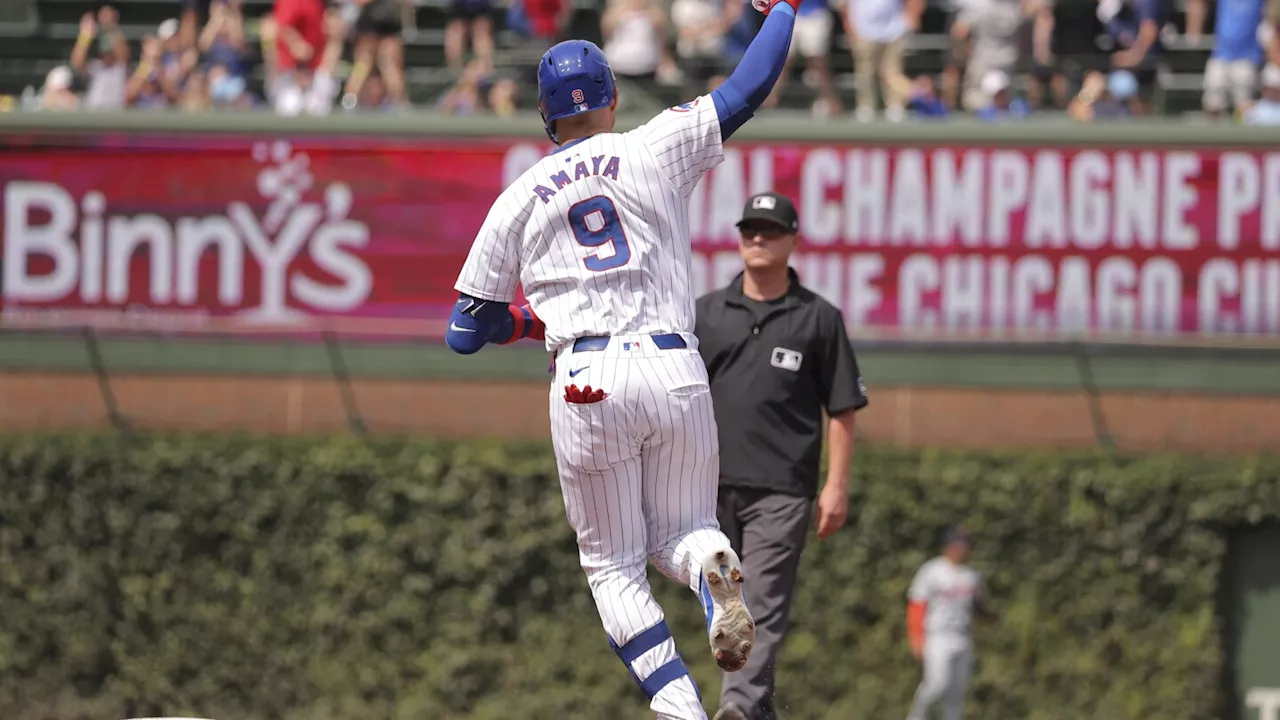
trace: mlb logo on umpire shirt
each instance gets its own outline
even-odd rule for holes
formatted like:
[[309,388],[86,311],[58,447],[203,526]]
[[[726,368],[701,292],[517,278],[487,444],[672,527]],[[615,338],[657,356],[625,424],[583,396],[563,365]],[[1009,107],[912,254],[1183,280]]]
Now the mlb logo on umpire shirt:
[[775,347],[772,353],[771,362],[773,366],[795,372],[799,370],[802,362],[802,354],[795,351],[780,347]]

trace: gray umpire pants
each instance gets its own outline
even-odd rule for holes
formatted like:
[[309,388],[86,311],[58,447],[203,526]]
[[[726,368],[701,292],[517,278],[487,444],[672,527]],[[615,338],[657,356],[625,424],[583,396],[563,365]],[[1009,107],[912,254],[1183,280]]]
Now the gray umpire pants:
[[802,550],[813,509],[813,499],[753,489],[722,487],[718,495],[717,515],[722,530],[741,559],[746,579],[744,586],[746,604],[756,623],[756,640],[747,665],[736,673],[724,673],[720,701],[721,707],[731,703],[743,711],[750,720],[773,720],[777,717],[774,705],[775,673],[777,652],[787,630],[788,616]]

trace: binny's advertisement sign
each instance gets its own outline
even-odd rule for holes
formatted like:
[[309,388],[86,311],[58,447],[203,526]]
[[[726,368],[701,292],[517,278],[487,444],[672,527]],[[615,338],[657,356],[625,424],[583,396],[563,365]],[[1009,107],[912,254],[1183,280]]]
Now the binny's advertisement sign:
[[[1058,337],[1280,336],[1280,153],[1272,149],[901,146],[734,142],[689,196],[692,297],[724,285],[741,270],[735,225],[750,195],[768,189],[791,197],[799,211],[800,246],[791,261],[805,284],[840,309],[851,330]],[[214,135],[117,134],[16,142],[1,155],[0,322],[8,324],[82,324],[198,328],[213,324],[307,332],[326,322],[359,329],[417,322],[418,334],[440,336],[456,295],[453,286],[478,231],[498,194],[550,150],[546,143],[507,139],[401,138],[332,135],[290,140]]]
[[252,161],[260,167],[254,184],[245,194],[256,191],[258,202],[233,200],[216,212],[181,214],[172,202],[153,211],[118,206],[113,186],[97,187],[77,195],[59,183],[45,180],[10,180],[4,187],[3,299],[5,313],[138,308],[176,318],[226,312],[250,322],[287,325],[314,313],[342,313],[358,309],[370,296],[375,281],[360,253],[370,242],[370,227],[352,216],[355,199],[351,187],[337,180],[317,188],[306,153],[294,152],[288,142],[258,142],[251,149]]

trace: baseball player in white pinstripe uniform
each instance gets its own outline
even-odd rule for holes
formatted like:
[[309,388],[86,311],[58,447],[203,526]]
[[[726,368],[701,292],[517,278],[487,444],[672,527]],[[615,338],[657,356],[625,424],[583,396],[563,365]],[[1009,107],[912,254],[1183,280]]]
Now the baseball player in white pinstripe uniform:
[[[679,655],[646,577],[646,562],[692,589],[704,605],[709,643],[721,668],[732,673],[747,663],[756,628],[743,599],[741,562],[717,524],[718,438],[705,366],[697,350],[688,230],[688,197],[703,175],[722,160],[722,142],[750,116],[768,94],[786,57],[797,0],[777,0],[761,9],[770,16],[737,72],[720,88],[689,103],[669,109],[630,133],[613,133],[618,96],[613,73],[599,48],[586,41],[565,41],[548,50],[539,65],[539,104],[549,137],[560,147],[513,182],[494,203],[455,285],[460,294],[445,339],[456,352],[471,354],[488,342],[507,343],[525,337],[542,338],[554,358],[550,405],[552,435],[568,519],[576,532],[581,561],[610,644],[641,687],[659,718],[706,719],[699,692]],[[519,282],[529,305],[511,305]]]

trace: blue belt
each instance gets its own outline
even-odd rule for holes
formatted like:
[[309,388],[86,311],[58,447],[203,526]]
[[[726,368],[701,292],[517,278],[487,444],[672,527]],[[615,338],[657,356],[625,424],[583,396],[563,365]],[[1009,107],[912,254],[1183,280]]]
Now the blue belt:
[[[607,336],[584,336],[575,340],[573,344],[573,352],[584,352],[605,350],[611,338]],[[674,349],[685,349],[689,346],[680,334],[659,334],[650,336],[656,347],[663,350]]]

